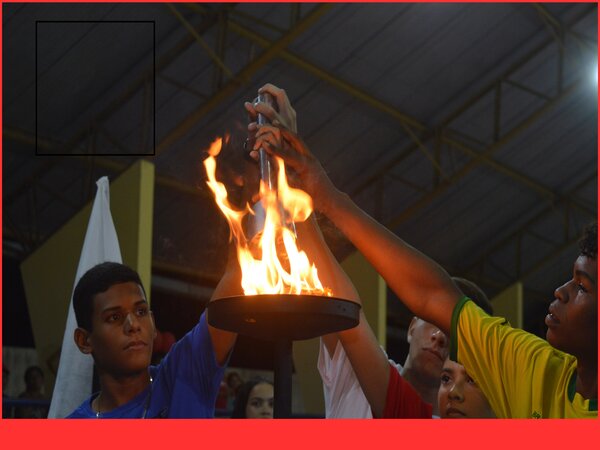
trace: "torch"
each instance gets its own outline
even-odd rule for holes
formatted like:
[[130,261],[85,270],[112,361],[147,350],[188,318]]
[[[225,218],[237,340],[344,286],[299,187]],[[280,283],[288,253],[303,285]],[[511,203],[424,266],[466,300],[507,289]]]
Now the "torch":
[[[273,190],[275,183],[273,175],[271,161],[266,151],[261,147],[258,152],[259,156],[259,166],[261,179],[266,185],[268,189]],[[271,94],[264,92],[266,93],[259,94],[254,103],[262,102],[270,106],[276,110],[277,108],[276,102]],[[257,120],[258,126],[270,123],[267,117],[260,113],[259,112]]]
[[[256,255],[259,251],[259,244],[265,224],[266,210],[261,199],[252,206],[252,209],[254,214],[246,217],[245,226],[246,236],[250,247]],[[258,151],[258,162],[260,179],[267,190],[277,196],[277,178],[272,160],[268,153],[261,147]],[[260,102],[271,106],[274,110],[278,110],[275,100],[269,92],[259,93],[257,97],[254,101],[255,105]],[[278,202],[279,213],[284,221],[284,225],[296,236],[296,229],[294,221],[291,220]],[[259,113],[257,119],[258,126],[263,125],[270,124],[269,120],[264,114]]]
[[[316,264],[310,262],[306,253],[297,247],[294,222],[306,220],[312,211],[312,200],[305,192],[290,187],[285,176],[285,166],[281,159],[273,158],[263,149],[259,150],[259,165],[261,180],[261,199],[253,208],[253,214],[248,216],[243,212],[234,210],[227,201],[226,194],[215,178],[216,155],[221,151],[217,140],[209,151],[209,157],[205,162],[209,179],[208,183],[215,194],[217,204],[227,219],[236,240],[238,260],[242,271],[242,286],[244,295],[216,299],[208,304],[210,325],[215,327],[275,343],[274,368],[274,417],[279,418],[291,417],[292,344],[294,340],[304,340],[352,328],[358,324],[360,305],[351,301],[334,297],[330,289],[323,286],[319,279]],[[266,93],[260,95],[258,99],[275,107],[272,96]],[[258,124],[266,124],[268,119],[259,114]],[[246,220],[246,226],[242,228],[242,220]]]

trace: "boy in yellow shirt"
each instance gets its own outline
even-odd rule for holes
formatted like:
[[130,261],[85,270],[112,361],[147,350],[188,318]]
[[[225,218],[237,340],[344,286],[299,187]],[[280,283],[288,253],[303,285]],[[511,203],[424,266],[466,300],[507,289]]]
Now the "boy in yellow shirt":
[[489,316],[461,293],[444,269],[384,227],[359,208],[349,197],[334,186],[319,162],[300,138],[274,120],[273,126],[265,125],[257,131],[254,149],[262,148],[283,158],[287,166],[296,172],[300,187],[312,196],[315,208],[327,216],[367,259],[384,278],[390,287],[414,314],[435,325],[451,338],[451,356],[465,367],[481,388],[498,417],[530,418],[597,417],[597,224],[588,227],[581,242],[581,253],[574,263],[572,278],[555,290],[555,298],[546,317],[548,342],[522,330],[512,328],[505,319]]

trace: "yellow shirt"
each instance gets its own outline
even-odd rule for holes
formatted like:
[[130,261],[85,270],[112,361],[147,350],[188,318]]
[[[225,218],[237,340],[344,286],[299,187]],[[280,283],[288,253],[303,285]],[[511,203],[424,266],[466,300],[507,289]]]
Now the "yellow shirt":
[[456,306],[453,312],[450,349],[450,357],[464,366],[469,374],[477,383],[487,398],[498,418],[598,418],[597,409],[597,399],[587,400],[575,391],[577,361],[575,357],[557,350],[544,340],[532,334],[519,329],[512,328],[504,318],[491,317],[465,296]]

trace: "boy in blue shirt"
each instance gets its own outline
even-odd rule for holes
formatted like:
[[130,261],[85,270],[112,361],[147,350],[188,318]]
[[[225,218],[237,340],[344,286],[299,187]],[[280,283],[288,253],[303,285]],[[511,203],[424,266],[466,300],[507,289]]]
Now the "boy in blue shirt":
[[[170,418],[213,417],[215,401],[224,372],[224,367],[236,338],[236,334],[217,329],[208,325],[206,310],[202,315],[197,325],[174,345],[158,366],[150,366],[152,348],[156,330],[143,286],[138,274],[132,269],[119,263],[107,262],[95,266],[83,275],[74,290],[73,303],[78,326],[74,334],[75,342],[81,352],[92,355],[99,378],[100,390],[84,402],[68,418]],[[230,264],[213,297],[238,294],[227,290],[235,285],[236,270]]]

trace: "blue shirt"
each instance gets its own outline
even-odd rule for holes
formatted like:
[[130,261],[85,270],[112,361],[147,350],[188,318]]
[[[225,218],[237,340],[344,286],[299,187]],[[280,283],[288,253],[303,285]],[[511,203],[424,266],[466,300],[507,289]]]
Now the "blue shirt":
[[[217,363],[204,312],[197,325],[174,345],[158,366],[150,366],[149,371],[153,380],[150,386],[127,403],[106,413],[100,413],[99,418],[140,418],[144,417],[149,418],[213,418],[216,399],[225,368]],[[99,394],[95,393],[85,401],[72,413],[66,418],[96,418],[96,412],[91,409],[92,400]]]

